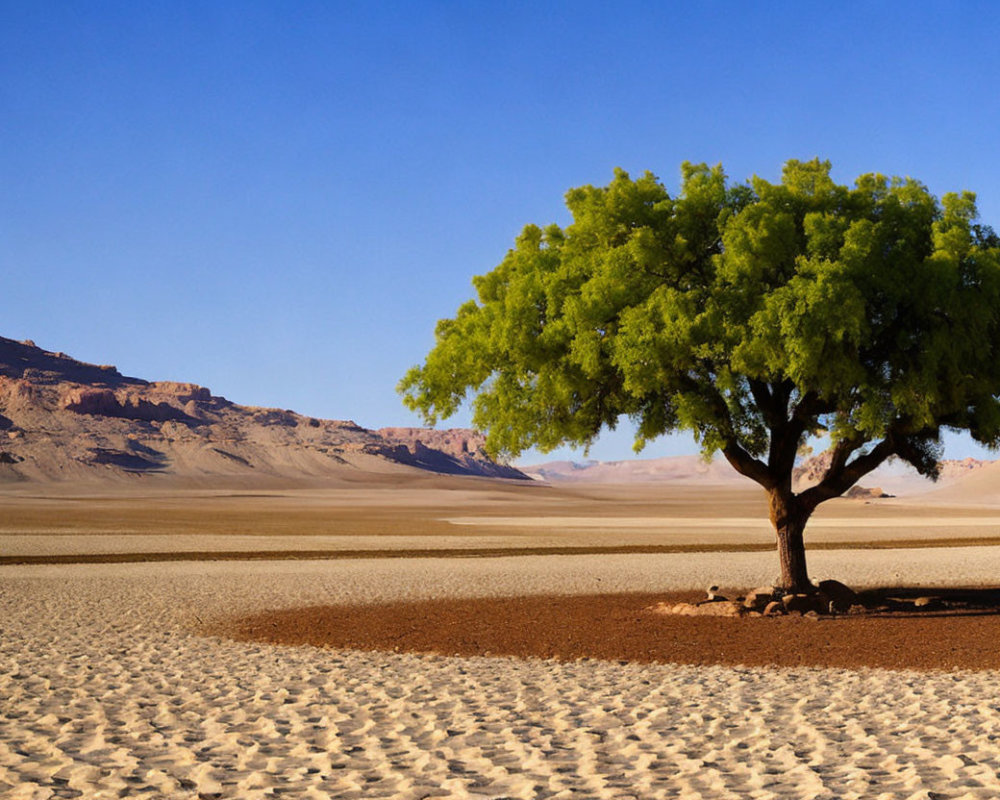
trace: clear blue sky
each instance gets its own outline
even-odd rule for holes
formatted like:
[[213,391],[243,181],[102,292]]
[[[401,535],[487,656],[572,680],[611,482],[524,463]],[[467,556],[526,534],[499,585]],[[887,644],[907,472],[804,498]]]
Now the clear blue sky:
[[[674,190],[681,160],[722,162],[731,178],[776,177],[787,158],[827,157],[843,183],[867,171],[918,177],[937,194],[962,188],[977,191],[983,220],[1000,228],[1000,5],[991,2],[401,3],[269,2],[0,2],[0,333],[151,379],[194,380],[238,402],[289,408],[316,416],[353,419],[364,425],[417,424],[393,391],[398,378],[431,347],[434,323],[472,295],[470,277],[495,267],[524,223],[566,222],[562,196],[571,185],[607,183],[616,165],[637,173],[650,168]],[[602,460],[629,456],[630,434],[606,437],[591,453]],[[680,436],[651,445],[646,456],[693,451],[691,440]],[[972,452],[960,441],[946,455]]]

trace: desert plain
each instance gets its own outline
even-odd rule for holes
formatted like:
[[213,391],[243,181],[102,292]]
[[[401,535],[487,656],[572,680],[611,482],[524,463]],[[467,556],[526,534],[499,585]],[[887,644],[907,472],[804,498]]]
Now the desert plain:
[[[400,466],[318,487],[238,483],[209,489],[143,478],[130,483],[6,484],[0,493],[0,626],[0,796],[15,798],[654,798],[897,798],[914,800],[1000,797],[1000,672],[988,662],[996,643],[974,641],[987,666],[969,670],[955,641],[926,628],[905,641],[892,669],[869,666],[863,638],[877,639],[892,619],[865,630],[860,644],[816,662],[805,644],[845,620],[781,620],[786,664],[739,664],[705,639],[676,662],[552,647],[539,653],[490,651],[484,630],[526,600],[541,598],[548,628],[581,624],[613,633],[614,618],[590,597],[635,595],[634,624],[653,597],[702,592],[711,583],[730,593],[774,582],[777,569],[762,496],[751,484],[709,483],[560,485],[426,474]],[[985,477],[974,476],[935,491],[879,500],[836,500],[823,506],[807,534],[812,576],[837,578],[853,587],[917,587],[920,591],[995,584],[1000,570],[1000,512]],[[331,607],[357,618],[356,641],[288,645],[240,634],[240,621]],[[722,645],[740,625],[774,638],[773,619],[706,620]],[[406,630],[466,626],[437,638],[462,645],[430,651]],[[478,601],[480,631],[441,609],[440,603]],[[388,639],[374,635],[405,606],[407,629]],[[562,597],[573,621],[561,622]]]

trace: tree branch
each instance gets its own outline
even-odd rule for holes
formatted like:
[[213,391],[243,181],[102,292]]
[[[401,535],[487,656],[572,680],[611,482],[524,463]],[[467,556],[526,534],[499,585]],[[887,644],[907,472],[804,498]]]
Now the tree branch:
[[801,397],[792,414],[792,418],[801,422],[804,426],[808,426],[811,420],[825,414],[833,413],[836,407],[827,401],[822,401],[815,392],[810,391]]
[[891,433],[868,453],[857,457],[850,464],[846,464],[847,457],[861,445],[854,440],[842,440],[834,450],[833,461],[826,475],[820,483],[801,493],[800,498],[804,505],[811,511],[822,502],[841,495],[861,478],[879,466],[887,458],[895,453],[896,445]]
[[757,407],[760,409],[769,428],[774,429],[776,425],[786,420],[779,418],[779,411],[775,396],[772,392],[768,384],[763,381],[752,379],[748,379],[748,385]]
[[752,456],[734,440],[730,440],[723,448],[722,451],[727,460],[734,469],[741,474],[755,481],[766,489],[772,489],[777,483],[773,477],[771,472],[765,464]]
[[824,480],[828,477],[837,476],[842,472],[850,455],[865,443],[864,437],[856,436],[855,437],[842,439],[834,446],[831,456],[831,463],[824,478]]
[[[712,404],[718,418],[720,431],[726,442],[722,449],[723,454],[732,467],[741,474],[753,480],[766,489],[772,489],[777,483],[770,468],[763,462],[751,455],[737,440],[730,411],[725,398],[714,384],[709,384],[710,390],[707,394],[707,398]],[[705,387],[688,376],[684,376],[684,381],[690,385],[692,390],[706,397]]]
[[748,382],[756,404],[761,410],[769,430],[769,440],[768,467],[773,475],[791,475],[801,439],[807,428],[808,418],[801,418],[794,413],[789,415],[789,404],[795,385],[787,380],[772,384],[768,384],[751,379]]

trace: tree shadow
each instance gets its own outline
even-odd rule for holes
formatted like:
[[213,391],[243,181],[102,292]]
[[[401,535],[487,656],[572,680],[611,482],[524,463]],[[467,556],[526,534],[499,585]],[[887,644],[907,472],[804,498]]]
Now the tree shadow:
[[895,616],[979,616],[1000,614],[1000,587],[932,587],[894,586],[861,590],[857,592],[860,604],[870,613],[876,614],[883,613]]

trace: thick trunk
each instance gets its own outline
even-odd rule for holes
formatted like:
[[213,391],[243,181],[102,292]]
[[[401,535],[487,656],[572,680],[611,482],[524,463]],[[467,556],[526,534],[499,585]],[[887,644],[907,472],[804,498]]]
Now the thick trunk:
[[785,590],[795,593],[808,593],[815,590],[808,576],[803,535],[804,529],[810,514],[791,493],[775,490],[770,493],[770,517],[776,531],[778,552],[781,570],[781,585]]

